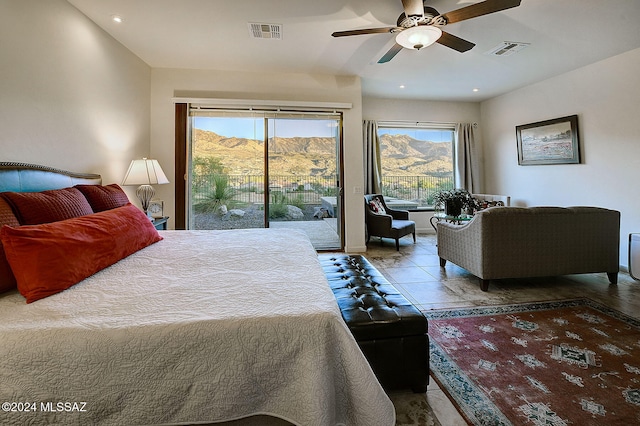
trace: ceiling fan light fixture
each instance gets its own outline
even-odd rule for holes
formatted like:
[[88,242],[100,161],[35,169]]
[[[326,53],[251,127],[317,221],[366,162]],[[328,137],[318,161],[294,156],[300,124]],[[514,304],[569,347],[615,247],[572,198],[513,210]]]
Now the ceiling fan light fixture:
[[441,29],[435,26],[429,25],[420,25],[405,29],[396,35],[396,42],[405,48],[419,50],[425,47],[427,47],[436,42],[442,35]]

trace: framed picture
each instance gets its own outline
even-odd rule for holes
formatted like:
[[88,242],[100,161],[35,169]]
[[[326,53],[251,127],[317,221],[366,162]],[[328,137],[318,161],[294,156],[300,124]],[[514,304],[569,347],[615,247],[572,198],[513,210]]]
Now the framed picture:
[[578,115],[563,117],[524,125],[516,126],[518,165],[568,164],[580,163],[578,128]]

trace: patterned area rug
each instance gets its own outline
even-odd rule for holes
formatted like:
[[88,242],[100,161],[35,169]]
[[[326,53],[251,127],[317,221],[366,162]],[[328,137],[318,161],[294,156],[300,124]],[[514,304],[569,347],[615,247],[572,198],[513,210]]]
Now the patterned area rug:
[[424,312],[429,320],[429,332],[431,343],[431,372],[444,391],[449,395],[465,418],[473,425],[625,425],[640,424],[640,321],[587,299]]

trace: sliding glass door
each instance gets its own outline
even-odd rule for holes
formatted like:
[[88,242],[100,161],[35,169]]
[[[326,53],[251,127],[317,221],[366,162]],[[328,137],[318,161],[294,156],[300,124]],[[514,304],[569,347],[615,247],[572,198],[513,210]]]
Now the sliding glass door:
[[264,214],[264,180],[265,176],[264,151],[264,120],[260,117],[226,115],[222,116],[192,116],[191,124],[190,167],[190,178],[189,229],[219,229],[260,228],[266,226]]
[[281,115],[277,117],[267,119],[268,138],[267,157],[267,167],[269,179],[269,226],[302,230],[310,236],[315,247],[321,249],[332,249],[341,248],[340,235],[341,230],[340,223],[338,157],[340,119],[334,117],[310,116]]
[[190,131],[189,212],[188,229],[234,229],[264,227],[275,227],[300,230],[307,233],[317,249],[342,249],[341,225],[339,156],[341,136],[341,118],[339,114],[229,111],[198,110],[191,110]]

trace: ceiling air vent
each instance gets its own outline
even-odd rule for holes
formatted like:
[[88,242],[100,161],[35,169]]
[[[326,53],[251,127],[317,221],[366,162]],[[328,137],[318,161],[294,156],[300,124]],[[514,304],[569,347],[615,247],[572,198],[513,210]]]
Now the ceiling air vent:
[[520,51],[530,45],[529,43],[513,42],[506,41],[488,51],[484,53],[488,55],[499,56],[508,56]]
[[249,30],[251,38],[264,39],[269,39],[282,40],[282,25],[278,24],[253,23],[249,23]]

